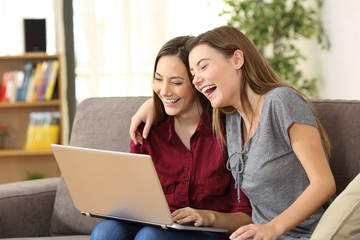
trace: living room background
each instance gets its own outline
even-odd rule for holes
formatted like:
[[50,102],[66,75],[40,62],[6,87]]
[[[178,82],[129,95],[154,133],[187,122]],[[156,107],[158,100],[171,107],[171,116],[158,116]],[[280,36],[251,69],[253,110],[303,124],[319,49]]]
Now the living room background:
[[130,1],[108,0],[73,0],[74,14],[74,31],[76,66],[76,94],[78,101],[91,96],[152,96],[152,75],[154,60],[159,49],[168,39],[181,35],[195,35],[226,23],[225,19],[217,16],[223,5],[222,1],[196,0],[169,1],[159,0],[135,0]]
[[[88,97],[111,96],[126,96],[151,95],[151,75],[154,58],[160,46],[166,41],[175,36],[188,34],[195,35],[212,28],[225,24],[227,20],[217,17],[223,5],[222,0],[199,0],[195,1],[187,0],[182,1],[170,0],[73,0],[74,39],[76,64],[76,96],[78,102]],[[299,43],[309,60],[303,65],[306,74],[319,79],[319,98],[360,99],[360,74],[357,70],[359,66],[357,57],[360,53],[360,30],[357,24],[360,20],[356,10],[360,8],[360,2],[356,0],[328,0],[323,2],[322,19],[326,30],[329,35],[332,46],[329,52],[321,52],[312,41],[307,41]],[[0,41],[0,55],[15,55],[24,53],[23,32],[23,18],[45,18],[47,25],[47,53],[65,52],[62,5],[64,0],[0,0],[0,14],[3,18],[0,22],[0,30],[2,34]]]

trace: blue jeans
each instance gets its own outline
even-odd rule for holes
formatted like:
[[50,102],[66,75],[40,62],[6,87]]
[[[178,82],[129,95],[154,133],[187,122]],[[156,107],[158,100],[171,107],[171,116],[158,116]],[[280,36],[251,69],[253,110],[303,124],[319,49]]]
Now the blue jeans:
[[144,226],[135,224],[111,220],[103,220],[95,226],[92,232],[91,236],[91,240],[131,240],[163,240],[167,239],[178,240],[184,240],[182,239],[191,240],[201,239],[208,240],[220,240],[221,238],[217,235],[213,233],[205,232],[186,231],[172,230],[167,230],[160,228],[148,226]]

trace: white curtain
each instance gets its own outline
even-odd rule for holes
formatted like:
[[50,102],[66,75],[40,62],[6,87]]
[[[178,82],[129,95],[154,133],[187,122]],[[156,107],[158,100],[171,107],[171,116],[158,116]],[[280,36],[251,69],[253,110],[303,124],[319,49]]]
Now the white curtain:
[[221,0],[140,0],[73,0],[74,14],[74,31],[76,66],[76,95],[78,102],[89,97],[114,96],[150,96],[152,92],[152,78],[153,64],[158,50],[167,40],[180,35],[196,35],[207,30],[226,24],[226,20],[217,16],[223,5]]

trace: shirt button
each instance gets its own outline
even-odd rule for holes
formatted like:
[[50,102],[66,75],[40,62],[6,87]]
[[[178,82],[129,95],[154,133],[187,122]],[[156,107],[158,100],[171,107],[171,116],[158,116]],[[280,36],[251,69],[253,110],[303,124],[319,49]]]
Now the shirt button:
[[185,177],[185,181],[189,181],[189,178],[187,177]]

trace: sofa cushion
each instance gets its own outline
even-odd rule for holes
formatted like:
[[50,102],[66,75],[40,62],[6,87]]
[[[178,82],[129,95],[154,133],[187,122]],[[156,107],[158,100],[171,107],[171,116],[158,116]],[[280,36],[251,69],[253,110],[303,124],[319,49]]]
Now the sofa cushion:
[[327,209],[322,217],[311,238],[311,240],[336,239],[348,239],[353,236],[360,232],[360,172],[357,176],[334,201]]
[[317,113],[317,114],[327,133],[331,144],[331,155],[329,160],[331,168],[335,178],[337,195],[341,193],[351,181],[360,171],[360,163],[359,159],[360,153],[360,149],[359,145],[360,137],[358,129],[360,129],[360,123],[359,119],[360,113],[360,100],[339,100],[317,99],[312,101]]
[[[130,151],[130,140],[129,129],[131,118],[135,112],[148,97],[111,97],[109,98],[94,98],[86,99],[77,106],[75,117],[71,133],[70,145],[75,146],[126,152]],[[90,234],[93,228],[102,219],[87,217],[81,214],[75,207],[63,178],[61,176],[56,193],[54,208],[51,221],[50,230],[50,234],[54,236],[62,235],[85,234]]]

